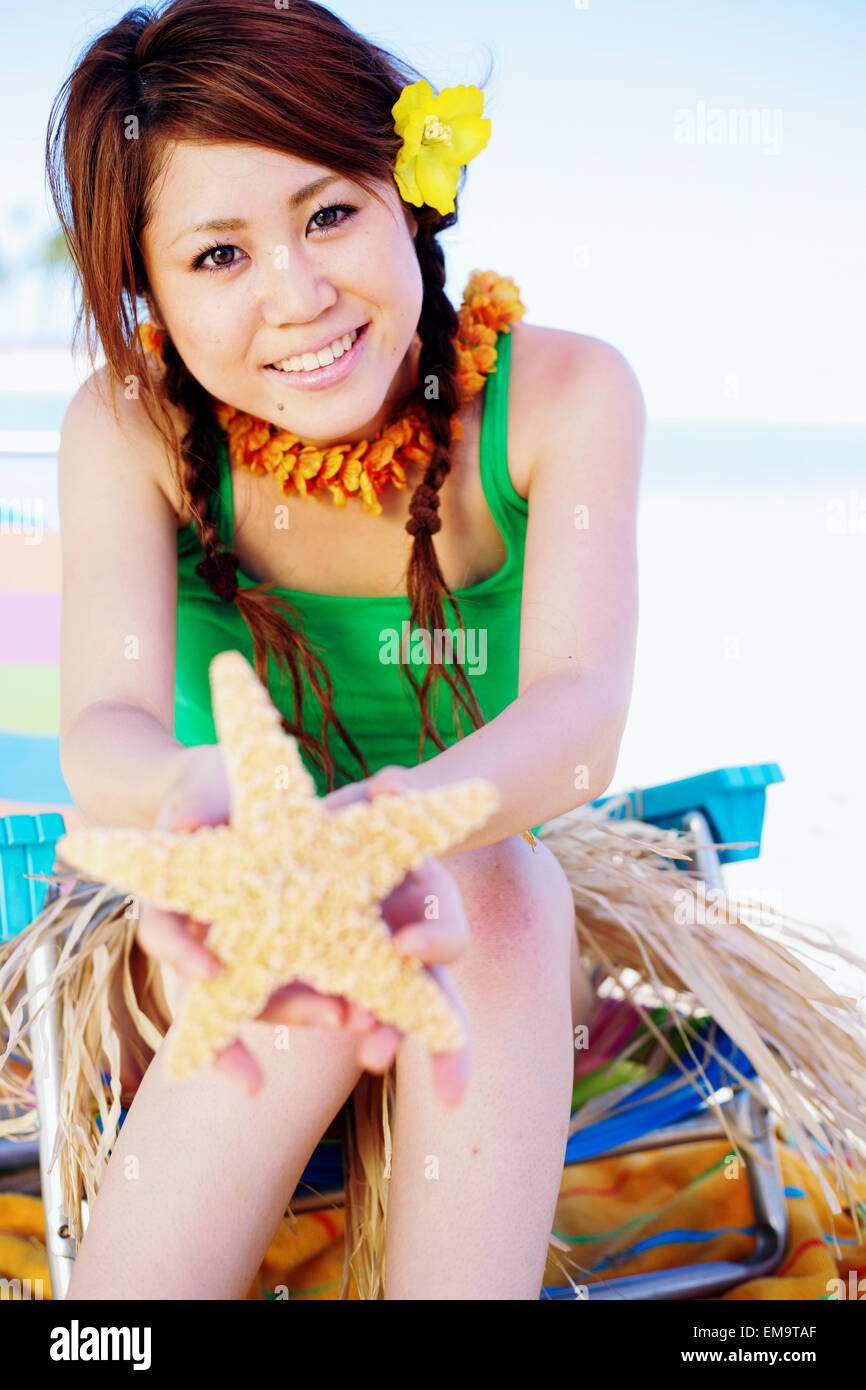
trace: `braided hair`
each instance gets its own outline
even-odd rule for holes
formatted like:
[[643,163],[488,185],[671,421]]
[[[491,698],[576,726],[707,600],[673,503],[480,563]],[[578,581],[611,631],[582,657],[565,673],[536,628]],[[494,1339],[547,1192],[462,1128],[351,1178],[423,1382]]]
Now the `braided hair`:
[[[422,382],[434,376],[439,388],[433,400],[427,403],[435,449],[423,476],[410,501],[410,518],[404,529],[415,538],[407,570],[407,592],[410,604],[410,624],[423,629],[445,629],[443,597],[449,602],[462,632],[463,624],[459,606],[444,579],[432,539],[441,527],[439,492],[451,469],[451,419],[458,409],[456,332],[458,323],[456,312],[445,294],[445,261],[434,231],[434,222],[420,222],[416,245],[424,288],[419,330],[422,345],[418,370]],[[428,694],[440,669],[451,689],[455,724],[460,733],[459,710],[464,708],[475,728],[481,727],[485,721],[463,666],[458,661],[454,675],[430,662],[420,688],[408,668],[406,674],[418,697],[422,719],[418,757],[420,762],[426,735],[441,752],[446,747],[429,717]],[[456,213],[449,216],[447,224],[456,219]]]
[[[333,689],[330,675],[300,629],[300,615],[288,601],[269,592],[271,586],[263,583],[250,588],[240,588],[237,578],[238,557],[223,545],[208,505],[219,484],[215,440],[207,427],[207,392],[190,373],[167,334],[163,340],[162,355],[166,368],[161,387],[173,404],[183,409],[192,424],[181,441],[180,452],[185,487],[204,556],[194,570],[222,601],[236,603],[252,635],[255,672],[267,689],[268,650],[272,650],[277,666],[289,676],[293,699],[293,718],[281,717],[282,728],[293,736],[327,775],[329,789],[333,789],[335,766],[327,741],[328,728],[333,727],[356,758],[365,777],[371,775],[363,755],[332,709]],[[301,723],[303,691],[299,670],[303,669],[323,711],[321,738],[317,740]],[[350,777],[347,768],[339,770]]]

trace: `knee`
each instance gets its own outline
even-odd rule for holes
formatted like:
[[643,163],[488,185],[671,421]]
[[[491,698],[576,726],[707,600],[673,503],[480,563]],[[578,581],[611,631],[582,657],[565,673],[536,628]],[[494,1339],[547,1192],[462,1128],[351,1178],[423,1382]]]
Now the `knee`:
[[512,967],[525,971],[532,962],[543,968],[563,969],[568,974],[575,932],[573,896],[565,872],[555,855],[539,841],[534,851],[521,836],[516,835],[490,845],[441,860],[457,882],[470,930],[470,950],[483,969]]

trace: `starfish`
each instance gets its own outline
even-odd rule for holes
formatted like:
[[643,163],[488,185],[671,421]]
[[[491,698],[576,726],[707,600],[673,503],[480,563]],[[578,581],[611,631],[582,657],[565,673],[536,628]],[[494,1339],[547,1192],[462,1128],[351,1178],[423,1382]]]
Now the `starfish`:
[[165,1060],[168,1078],[178,1082],[212,1061],[237,1036],[242,1022],[257,1016],[274,990],[298,976],[322,993],[345,996],[402,1032],[413,1032],[436,1052],[458,1051],[467,1042],[460,1019],[420,959],[399,953],[377,905],[429,852],[440,853],[486,821],[500,803],[496,787],[480,777],[432,789],[391,795],[329,811],[317,795],[313,779],[301,761],[296,740],[281,729],[281,717],[244,655],[230,649],[215,656],[209,668],[215,724],[231,788],[230,823],[178,832],[107,827],[72,830],[58,842],[57,852],[74,868],[161,907],[211,924],[206,944],[224,967],[216,977],[191,981],[181,1000]]

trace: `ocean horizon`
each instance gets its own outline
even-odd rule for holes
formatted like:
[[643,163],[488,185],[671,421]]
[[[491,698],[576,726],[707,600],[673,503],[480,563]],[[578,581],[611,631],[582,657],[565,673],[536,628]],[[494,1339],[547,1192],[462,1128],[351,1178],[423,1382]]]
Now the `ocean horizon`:
[[[866,424],[805,423],[648,418],[641,495],[674,487],[679,491],[718,489],[724,496],[732,486],[813,488],[843,498],[845,489],[866,487]],[[44,437],[60,430],[69,396],[0,394],[0,499],[3,507],[2,524],[7,525],[21,514],[21,507],[39,502],[46,529],[58,530],[56,442]]]

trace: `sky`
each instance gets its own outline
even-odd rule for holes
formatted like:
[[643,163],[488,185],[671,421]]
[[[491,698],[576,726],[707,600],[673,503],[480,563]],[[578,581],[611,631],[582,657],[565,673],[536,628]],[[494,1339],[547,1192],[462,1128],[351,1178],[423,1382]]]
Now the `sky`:
[[[475,266],[515,277],[528,321],[600,337],[621,349],[639,376],[651,418],[866,422],[864,323],[866,319],[866,194],[863,175],[866,151],[866,0],[554,0],[438,0],[435,6],[406,6],[403,0],[347,0],[331,7],[350,25],[414,64],[437,90],[458,83],[485,83],[484,113],[493,121],[490,143],[469,165],[458,226],[445,235],[450,295],[458,303],[468,274]],[[21,265],[25,244],[54,225],[43,175],[44,136],[50,104],[82,46],[133,6],[109,3],[12,5],[6,0],[0,73],[0,261]]]

